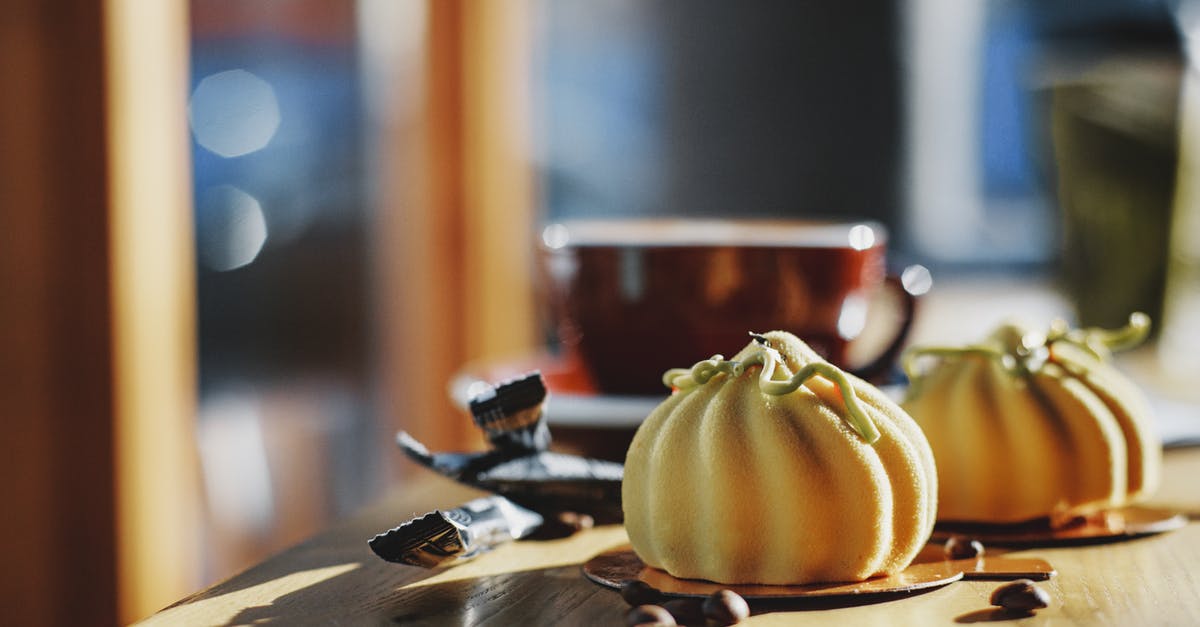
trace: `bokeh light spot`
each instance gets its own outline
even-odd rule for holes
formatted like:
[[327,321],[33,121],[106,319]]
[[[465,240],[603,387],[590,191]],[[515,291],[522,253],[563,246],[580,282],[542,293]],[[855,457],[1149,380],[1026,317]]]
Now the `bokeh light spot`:
[[558,223],[554,223],[545,227],[542,233],[542,239],[545,246],[550,249],[560,249],[567,245],[569,241],[569,232],[566,226]]
[[198,206],[197,233],[198,255],[202,264],[215,271],[228,271],[247,265],[257,257],[267,239],[267,225],[260,203],[256,199],[240,189],[227,185],[223,185],[207,190]]
[[925,294],[932,288],[933,282],[932,276],[929,270],[924,266],[917,264],[913,264],[904,269],[901,275],[901,281],[902,285],[907,292],[915,296],[919,296]]
[[239,69],[213,74],[200,81],[192,95],[189,105],[189,123],[197,142],[212,152],[225,157],[236,157],[254,152],[266,146],[278,129],[281,118],[275,91],[270,84],[252,73]]
[[856,339],[866,327],[868,304],[862,296],[855,294],[847,297],[844,303],[837,322],[838,335],[842,338],[848,340]]
[[849,232],[849,244],[856,250],[865,250],[870,248],[876,243],[876,238],[874,230],[870,227],[866,225],[859,224],[852,227]]

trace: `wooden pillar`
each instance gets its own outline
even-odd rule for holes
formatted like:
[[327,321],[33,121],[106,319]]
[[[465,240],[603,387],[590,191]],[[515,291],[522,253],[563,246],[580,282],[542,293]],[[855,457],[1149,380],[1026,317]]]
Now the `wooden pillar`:
[[0,585],[7,598],[3,621],[16,625],[113,624],[117,623],[114,532],[112,364],[107,223],[101,21],[100,5],[83,0],[47,3],[34,0],[0,2],[0,171],[0,365],[0,407],[7,452],[0,456],[0,494],[5,512],[0,518],[0,536],[4,543],[4,568],[0,570]]
[[463,150],[461,184],[463,192],[465,254],[464,265],[465,334],[469,359],[490,359],[510,357],[535,348],[533,292],[532,288],[535,190],[530,154],[533,137],[532,110],[532,5],[528,1],[500,3],[484,0],[465,2],[462,23],[462,130]]
[[0,457],[0,493],[5,513],[0,519],[5,558],[0,583],[9,599],[3,621],[23,625],[117,624],[143,616],[194,588],[195,522],[184,503],[197,495],[186,479],[193,403],[193,291],[185,116],[187,35],[183,0],[149,3],[82,0],[0,2],[0,219],[0,413],[9,452]]
[[377,153],[381,159],[378,220],[375,236],[380,347],[380,386],[386,426],[409,430],[435,450],[481,446],[481,440],[465,416],[453,408],[447,396],[447,384],[456,371],[472,360],[510,356],[532,349],[535,335],[531,284],[533,184],[527,156],[530,137],[529,95],[530,3],[498,3],[474,0],[426,1],[421,12],[426,22],[419,75],[408,90],[391,90],[415,101],[391,104],[394,111],[416,110],[412,122],[389,125]]
[[187,101],[189,32],[186,0],[107,0],[105,19],[109,186],[108,232],[111,243],[111,288],[116,465],[118,575],[121,622],[142,618],[194,590],[200,582],[200,503],[199,466],[195,444],[196,382],[195,272]]

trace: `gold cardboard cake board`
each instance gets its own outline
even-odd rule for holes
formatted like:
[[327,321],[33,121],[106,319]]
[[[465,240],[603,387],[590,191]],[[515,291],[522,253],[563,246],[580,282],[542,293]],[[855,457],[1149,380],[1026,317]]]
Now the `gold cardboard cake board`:
[[1046,520],[1011,525],[946,522],[938,522],[930,541],[943,541],[954,535],[966,536],[980,541],[986,546],[1026,547],[1031,546],[1063,546],[1109,542],[1166,532],[1181,528],[1187,524],[1187,517],[1177,511],[1139,506],[1129,506],[1105,511],[1059,528],[1052,528]]
[[584,564],[583,573],[595,583],[617,589],[627,580],[638,579],[657,589],[665,595],[683,597],[704,597],[723,589],[729,589],[748,599],[850,598],[869,595],[911,592],[945,585],[963,578],[978,579],[1012,579],[1025,578],[1044,580],[1056,574],[1053,567],[1044,560],[1035,558],[980,557],[961,560],[947,560],[942,545],[928,544],[906,570],[894,575],[870,579],[860,582],[824,583],[801,585],[722,584],[708,581],[676,578],[664,571],[646,566],[628,545],[599,555]]

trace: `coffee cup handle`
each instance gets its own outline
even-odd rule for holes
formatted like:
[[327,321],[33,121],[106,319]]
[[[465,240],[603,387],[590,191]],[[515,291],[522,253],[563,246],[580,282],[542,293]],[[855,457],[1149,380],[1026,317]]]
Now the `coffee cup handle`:
[[[915,266],[906,267],[903,275],[889,273],[885,280],[885,286],[896,291],[900,295],[902,319],[892,339],[887,346],[876,358],[861,366],[851,369],[851,373],[864,380],[879,383],[887,383],[883,380],[894,367],[911,330],[919,296],[929,289],[927,284],[917,288],[908,286],[902,276],[907,275]],[[927,271],[921,268],[927,278]]]

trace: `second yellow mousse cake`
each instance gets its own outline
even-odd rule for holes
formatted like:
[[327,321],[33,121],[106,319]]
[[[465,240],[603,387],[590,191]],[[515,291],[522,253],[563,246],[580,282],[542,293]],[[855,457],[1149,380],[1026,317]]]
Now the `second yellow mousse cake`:
[[[1079,516],[1140,501],[1155,491],[1161,471],[1161,448],[1151,408],[1139,389],[1110,363],[1111,351],[1135,346],[1148,334],[1150,321],[1144,314],[1134,314],[1123,330],[1072,329],[1058,322],[1045,334],[1018,323],[1004,324],[979,344],[949,347],[918,347],[908,350],[904,361],[912,382],[903,407],[921,424],[931,444],[940,471],[939,518],[948,522],[1021,523],[1045,519],[1053,527]],[[934,362],[925,372],[917,369],[919,359]]]
[[625,524],[633,548],[643,562],[678,577],[729,583],[792,584],[861,580],[902,570],[912,561],[930,535],[936,514],[937,476],[930,448],[920,428],[905,412],[873,386],[833,367],[792,334],[777,331],[757,336],[730,361],[717,356],[687,369],[669,370],[663,381],[676,390],[641,425],[628,452],[622,489]]

